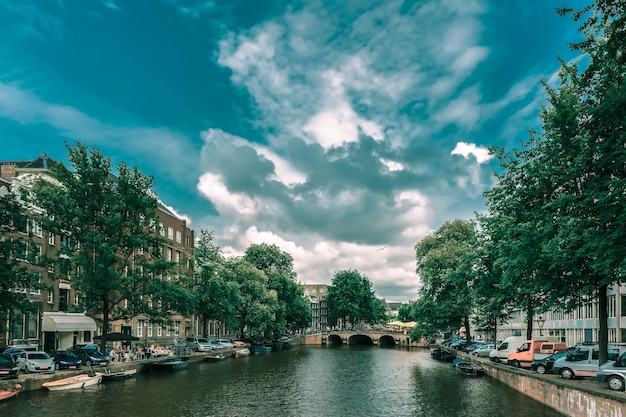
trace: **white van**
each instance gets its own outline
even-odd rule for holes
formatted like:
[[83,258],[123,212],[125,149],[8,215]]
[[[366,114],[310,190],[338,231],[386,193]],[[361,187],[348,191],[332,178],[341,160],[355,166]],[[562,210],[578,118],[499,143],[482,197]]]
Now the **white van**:
[[526,337],[520,336],[513,336],[506,338],[503,342],[499,344],[497,348],[490,353],[489,357],[492,362],[504,362],[506,363],[510,354],[517,351],[518,346],[519,347],[527,340]]
[[212,350],[212,346],[210,342],[207,338],[199,337],[186,337],[186,345],[195,351],[204,352]]

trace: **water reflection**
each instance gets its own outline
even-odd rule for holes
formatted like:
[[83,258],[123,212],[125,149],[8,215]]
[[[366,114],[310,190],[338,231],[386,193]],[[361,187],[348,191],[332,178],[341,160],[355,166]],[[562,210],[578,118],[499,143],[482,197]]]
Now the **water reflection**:
[[392,416],[555,417],[559,414],[488,377],[472,378],[455,373],[449,364],[432,360],[427,351],[376,348],[316,348],[298,347],[288,351],[210,363],[193,363],[187,370],[170,374],[154,374],[140,375],[134,379],[113,382],[82,390],[52,393],[43,391],[22,394],[14,401],[0,404],[0,415],[16,417],[42,415],[49,417],[66,416],[78,413],[85,416],[225,416],[307,416],[314,415],[337,416]]

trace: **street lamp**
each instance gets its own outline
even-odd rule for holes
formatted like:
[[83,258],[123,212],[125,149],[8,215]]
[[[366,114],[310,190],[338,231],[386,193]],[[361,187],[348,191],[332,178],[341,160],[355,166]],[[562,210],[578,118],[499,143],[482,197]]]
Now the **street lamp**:
[[543,336],[542,332],[544,327],[545,319],[541,315],[534,321],[537,323],[539,330],[540,333],[539,336]]

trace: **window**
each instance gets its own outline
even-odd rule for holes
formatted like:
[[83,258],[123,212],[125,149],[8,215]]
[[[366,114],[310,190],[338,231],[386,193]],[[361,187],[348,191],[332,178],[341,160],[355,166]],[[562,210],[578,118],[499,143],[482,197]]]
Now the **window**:
[[168,239],[173,240],[174,236],[173,229],[172,227],[168,227]]
[[79,304],[80,306],[80,297],[78,293],[75,293],[74,296],[74,305],[78,306]]
[[616,299],[615,295],[613,295],[607,297],[607,307],[608,317],[616,317]]
[[626,317],[626,295],[622,294],[624,295],[621,295],[621,317]]
[[48,232],[48,243],[50,246],[54,246],[55,244],[55,237],[54,233],[50,232]]
[[31,243],[31,248],[30,252],[31,258],[32,263],[37,264],[39,264],[41,260],[42,250],[42,245],[32,242]]
[[[41,282],[41,273],[39,272],[33,272],[32,274],[33,278],[33,282],[36,282],[38,288]],[[40,294],[41,292],[39,288],[32,289],[31,287],[30,292],[32,294]]]
[[170,327],[167,327],[166,330],[166,335],[167,337],[171,336],[171,331]]
[[137,337],[142,337],[143,335],[143,329],[145,322],[144,320],[138,320],[137,333]]
[[28,224],[26,216],[20,215],[18,219],[16,221],[15,227],[17,231],[22,233],[25,234],[28,232],[27,228],[27,224]]
[[180,231],[176,231],[176,241],[177,243],[181,243],[182,241],[182,235]]
[[180,262],[180,255],[181,255],[180,251],[177,250],[176,253],[175,260],[176,262]]
[[32,219],[31,222],[31,228],[32,234],[38,237],[42,237],[42,231],[41,226],[37,219]]
[[139,247],[137,250],[138,255],[143,255],[144,253],[144,249],[143,247]]
[[152,327],[151,323],[147,323],[147,335],[148,337],[152,337],[153,335],[153,325]]
[[47,295],[47,303],[49,304],[53,304],[54,302],[54,293],[51,291],[49,291]]
[[162,335],[162,327],[163,326],[159,325],[157,327],[157,337],[161,337]]
[[172,261],[172,250],[171,248],[167,248],[166,256],[166,260],[168,261]]
[[163,224],[161,223],[159,223],[159,233],[161,236],[165,236],[165,228]]

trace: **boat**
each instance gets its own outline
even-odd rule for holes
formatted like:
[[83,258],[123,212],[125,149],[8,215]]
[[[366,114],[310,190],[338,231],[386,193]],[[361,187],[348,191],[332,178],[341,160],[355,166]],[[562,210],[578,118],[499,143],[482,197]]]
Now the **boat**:
[[226,356],[222,354],[218,354],[216,355],[209,355],[205,356],[205,361],[213,362],[222,361],[226,359]]
[[234,354],[235,358],[248,357],[251,353],[250,349],[246,348],[241,348],[243,349],[237,349]]
[[255,345],[256,346],[251,346],[250,350],[254,353],[271,353],[272,349],[271,346]]
[[481,366],[465,361],[461,361],[454,364],[453,365],[456,370],[460,373],[465,375],[474,376],[480,376],[484,375],[485,371]]
[[189,364],[189,357],[169,357],[166,359],[162,360],[151,363],[146,364],[144,369],[147,371],[151,370],[160,371],[178,371],[183,370],[188,368]]
[[16,384],[12,387],[4,390],[0,390],[0,401],[4,401],[17,396],[22,389],[22,385],[20,384]]
[[132,378],[136,376],[137,374],[137,370],[135,369],[129,369],[127,370],[123,370],[115,372],[111,372],[107,370],[102,376],[103,381],[110,381],[126,379]]
[[58,380],[43,383],[42,386],[46,388],[50,391],[56,391],[80,388],[96,385],[101,383],[103,374],[98,372],[93,375],[85,374],[81,374],[74,376]]

